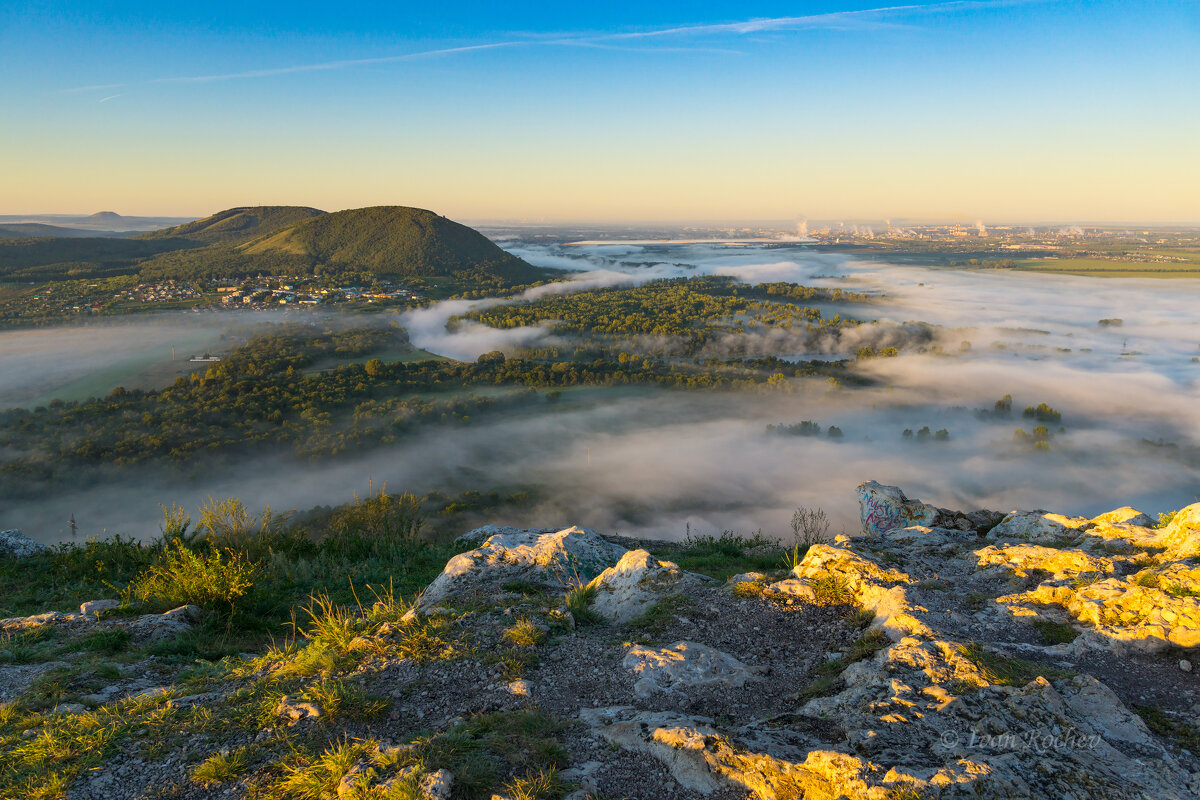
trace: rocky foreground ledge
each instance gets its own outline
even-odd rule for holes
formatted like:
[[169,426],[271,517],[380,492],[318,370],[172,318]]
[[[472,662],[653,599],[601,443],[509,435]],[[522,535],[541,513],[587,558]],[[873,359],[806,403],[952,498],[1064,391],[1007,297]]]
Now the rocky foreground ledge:
[[[255,724],[197,736],[159,758],[113,759],[76,783],[69,796],[83,798],[143,797],[168,786],[172,797],[247,796],[265,785],[253,772],[198,788],[185,752],[264,750],[282,732],[335,723],[347,738],[321,783],[274,783],[280,797],[439,798],[489,796],[470,761],[457,757],[489,730],[513,743],[504,753],[515,766],[540,747],[554,768],[496,790],[495,798],[871,798],[1195,798],[1200,796],[1200,763],[1193,751],[1200,690],[1191,666],[1200,638],[1200,503],[1183,509],[1163,528],[1129,507],[1086,520],[1042,512],[954,512],[907,498],[900,489],[867,482],[858,487],[864,535],[813,545],[791,570],[745,573],[721,582],[652,555],[656,543],[627,541],[577,528],[532,531],[488,526],[459,538],[460,550],[416,604],[393,617],[367,610],[335,657],[315,634],[288,650],[245,660],[202,687],[159,673],[162,686],[108,692],[199,717],[238,703],[259,704]],[[379,714],[356,721],[337,712],[347,696],[318,691],[333,675],[378,704]],[[6,631],[41,625],[129,625],[90,608],[80,614],[0,621]],[[255,693],[270,681],[290,687],[284,696]],[[301,669],[319,657],[331,659],[322,670]]]

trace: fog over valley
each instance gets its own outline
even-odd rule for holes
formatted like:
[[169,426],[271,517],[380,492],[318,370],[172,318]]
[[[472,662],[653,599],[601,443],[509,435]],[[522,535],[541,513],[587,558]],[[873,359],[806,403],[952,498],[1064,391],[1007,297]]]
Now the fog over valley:
[[[1008,270],[966,270],[903,266],[789,245],[570,245],[506,240],[505,248],[535,265],[571,271],[561,279],[508,298],[446,300],[405,312],[358,318],[353,324],[402,325],[415,348],[466,362],[497,350],[516,357],[528,348],[575,347],[553,321],[497,330],[462,314],[604,287],[644,285],[665,278],[720,276],[751,284],[786,282],[866,294],[846,304],[812,300],[827,319],[836,314],[872,322],[843,328],[757,327],[714,334],[690,357],[670,334],[630,337],[634,352],[681,359],[777,356],[792,361],[855,359],[860,348],[897,348],[897,356],[861,358],[852,366],[855,381],[797,377],[784,391],[708,391],[639,387],[569,387],[552,403],[479,417],[466,426],[433,422],[395,442],[320,458],[249,452],[233,460],[198,455],[185,466],[131,467],[125,480],[90,471],[52,498],[0,500],[0,520],[43,541],[62,539],[73,513],[81,536],[118,532],[143,538],[156,533],[160,502],[195,507],[208,497],[241,496],[251,505],[283,510],[342,503],[372,482],[395,491],[533,490],[534,502],[487,517],[494,523],[545,526],[575,524],[632,535],[680,539],[686,532],[756,531],[782,536],[796,506],[824,507],[837,530],[858,531],[852,487],[867,478],[902,486],[929,502],[953,508],[1049,508],[1089,516],[1129,502],[1153,514],[1194,502],[1200,483],[1200,325],[1191,298],[1172,281],[1046,275]],[[115,374],[143,374],[163,348],[184,340],[197,351],[230,347],[278,316],[192,314],[132,322],[0,332],[0,396],[6,405],[42,404],[57,393],[67,399]],[[1044,403],[1062,416],[1051,420],[1026,418],[1023,410]],[[467,396],[514,397],[515,388],[466,391]],[[1010,395],[1011,411],[996,409]]]

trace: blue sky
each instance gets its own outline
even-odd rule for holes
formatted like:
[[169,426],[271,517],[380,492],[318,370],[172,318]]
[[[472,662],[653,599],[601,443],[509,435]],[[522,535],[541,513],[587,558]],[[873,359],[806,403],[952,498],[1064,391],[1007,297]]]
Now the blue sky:
[[7,176],[0,213],[112,210],[128,213],[202,214],[235,204],[296,203],[331,209],[383,203],[415,204],[465,219],[677,220],[910,217],[1083,220],[1200,221],[1200,10],[1196,3],[957,2],[898,5],[859,3],[476,4],[140,3],[16,3],[0,8],[0,168]]

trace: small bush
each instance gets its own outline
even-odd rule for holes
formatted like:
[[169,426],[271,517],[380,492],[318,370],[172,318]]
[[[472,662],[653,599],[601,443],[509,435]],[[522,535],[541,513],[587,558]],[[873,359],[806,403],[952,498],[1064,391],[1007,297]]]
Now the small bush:
[[1154,572],[1146,570],[1137,575],[1134,581],[1136,585],[1147,588],[1158,588],[1160,585],[1160,576]]
[[761,582],[755,581],[742,581],[732,586],[732,593],[734,597],[741,599],[759,597],[763,594],[765,587]]
[[237,604],[253,587],[259,569],[242,554],[234,551],[214,549],[202,554],[177,542],[167,546],[159,560],[133,582],[130,588],[133,596],[142,601],[157,600],[173,605],[191,604],[210,609],[228,608],[231,613],[236,609]]
[[510,780],[503,787],[501,794],[511,800],[552,800],[563,796],[568,790],[568,785],[559,778],[555,769],[551,767]]
[[790,524],[793,534],[793,539],[796,544],[806,547],[825,541],[828,537],[828,532],[831,524],[826,513],[820,508],[809,508],[801,506],[794,511]]

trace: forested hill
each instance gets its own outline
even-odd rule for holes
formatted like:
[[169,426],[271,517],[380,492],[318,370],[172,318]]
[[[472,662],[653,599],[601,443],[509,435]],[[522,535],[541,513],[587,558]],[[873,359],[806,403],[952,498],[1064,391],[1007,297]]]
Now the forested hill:
[[247,244],[243,249],[248,255],[283,254],[303,256],[319,264],[355,267],[372,273],[427,277],[458,273],[482,267],[517,282],[530,282],[543,277],[539,270],[503,250],[475,230],[427,210],[400,206],[380,206],[326,214],[306,220],[268,237]]
[[227,243],[240,243],[273,233],[301,221],[324,214],[319,209],[296,206],[259,206],[255,207],[240,207],[224,210],[205,218],[177,226],[142,234],[136,238],[151,239],[179,238],[208,244]]
[[0,239],[0,278],[47,281],[137,275],[146,280],[204,280],[247,277],[261,274],[302,276],[317,273],[344,273],[429,280],[452,291],[488,291],[501,290],[546,279],[550,274],[502,250],[477,231],[427,210],[398,206],[375,207],[330,213],[299,206],[234,207],[200,220],[126,239]]

